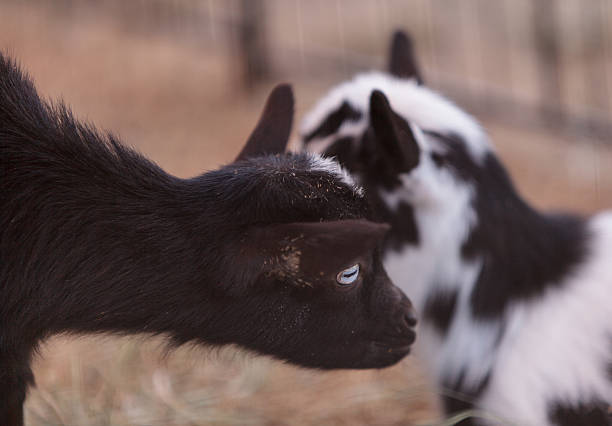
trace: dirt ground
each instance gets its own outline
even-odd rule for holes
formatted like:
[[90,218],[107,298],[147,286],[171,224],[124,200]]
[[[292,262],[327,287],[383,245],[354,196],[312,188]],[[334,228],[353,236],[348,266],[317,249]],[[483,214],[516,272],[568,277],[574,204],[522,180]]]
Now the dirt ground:
[[[432,424],[438,420],[436,400],[413,357],[392,368],[379,371],[321,373],[298,369],[271,360],[253,357],[230,349],[213,352],[184,347],[165,358],[162,341],[132,338],[60,336],[47,341],[35,363],[37,386],[30,393],[25,407],[28,425],[194,425],[198,424],[383,425]],[[69,23],[49,16],[46,9],[0,2],[0,49],[16,57],[37,83],[40,93],[49,98],[62,97],[81,118],[94,122],[100,128],[111,129],[126,142],[177,176],[192,176],[230,161],[240,148],[256,120],[272,82],[248,96],[236,87],[232,62],[214,50],[149,35],[145,37],[127,33],[101,18]],[[569,135],[561,137],[485,122],[498,150],[525,196],[537,206],[548,208],[569,208],[586,213],[610,206],[612,201],[611,150],[606,146],[581,141]],[[323,79],[316,82],[295,81],[298,118],[334,81]]]

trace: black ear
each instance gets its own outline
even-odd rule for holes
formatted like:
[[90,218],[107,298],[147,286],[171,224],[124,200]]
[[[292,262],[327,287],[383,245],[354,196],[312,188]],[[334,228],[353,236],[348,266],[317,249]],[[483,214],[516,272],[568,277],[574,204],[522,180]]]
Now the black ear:
[[249,229],[242,241],[242,260],[251,267],[252,274],[281,277],[285,281],[298,286],[314,287],[323,281],[328,281],[341,271],[351,266],[361,258],[368,255],[379,243],[390,228],[387,224],[376,223],[361,219],[349,219],[345,220],[322,222],[302,222],[262,226]]
[[390,47],[389,72],[393,75],[400,78],[414,78],[420,86],[424,83],[414,54],[414,50],[412,40],[407,34],[402,31],[396,31],[393,36],[392,42]]
[[291,131],[294,111],[294,99],[291,86],[287,84],[282,84],[275,87],[269,96],[259,121],[239,155],[237,156],[236,161],[251,157],[267,154],[273,154],[282,153],[285,151]]
[[420,149],[414,134],[409,124],[400,116],[393,111],[385,95],[380,90],[374,90],[371,95],[370,100],[370,125],[374,135],[376,145],[374,149],[379,160],[383,161],[393,172],[398,173],[407,172],[418,166],[420,154]]

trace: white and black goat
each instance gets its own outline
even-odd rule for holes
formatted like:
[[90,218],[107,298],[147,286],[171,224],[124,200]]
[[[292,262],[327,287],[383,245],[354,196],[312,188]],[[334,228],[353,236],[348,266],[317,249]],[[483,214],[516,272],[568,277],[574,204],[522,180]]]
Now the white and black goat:
[[143,333],[167,335],[172,346],[190,342],[212,345],[234,344],[302,366],[318,368],[377,368],[391,365],[406,356],[413,341],[415,320],[409,300],[390,282],[382,266],[378,245],[389,226],[368,221],[368,207],[361,193],[334,162],[309,154],[271,155],[285,150],[293,115],[293,96],[289,86],[280,86],[271,94],[260,122],[235,163],[188,180],[172,177],[147,159],[120,144],[117,139],[76,121],[64,105],[41,102],[31,81],[8,58],[0,56],[0,425],[22,425],[22,406],[28,386],[34,382],[29,363],[39,342],[55,333]]
[[[306,115],[301,131],[306,148],[337,157],[374,201],[380,219],[393,225],[385,241],[384,264],[392,279],[409,295],[422,318],[418,348],[429,366],[448,414],[473,408],[516,425],[606,425],[612,423],[607,410],[612,400],[612,213],[602,213],[589,218],[537,211],[520,197],[478,123],[446,99],[423,86],[412,52],[410,39],[398,32],[392,42],[390,72],[363,74],[334,88]],[[470,419],[460,424],[498,424],[504,421]]]

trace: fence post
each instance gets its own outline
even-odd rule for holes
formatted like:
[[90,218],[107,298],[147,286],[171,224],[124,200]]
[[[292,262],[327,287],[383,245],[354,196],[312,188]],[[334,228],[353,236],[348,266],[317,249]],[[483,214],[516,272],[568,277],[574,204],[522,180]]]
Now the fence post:
[[532,21],[538,71],[538,83],[540,94],[539,102],[542,119],[551,124],[563,119],[562,97],[561,98],[560,37],[558,25],[557,4],[556,0],[538,0],[532,2],[533,8]]
[[248,90],[252,89],[256,84],[267,77],[270,71],[269,60],[269,54],[266,37],[265,26],[265,13],[264,2],[261,0],[240,0],[240,10],[241,14],[239,28],[239,49],[242,65],[242,76],[244,87]]
[[591,1],[592,7],[581,7],[580,28],[582,35],[582,48],[580,53],[583,62],[586,66],[582,68],[585,87],[586,97],[587,104],[589,108],[594,108],[602,112],[608,113],[610,109],[609,91],[608,82],[606,57],[607,53],[606,36],[606,23],[604,23],[606,9],[603,2],[599,1],[595,3]]

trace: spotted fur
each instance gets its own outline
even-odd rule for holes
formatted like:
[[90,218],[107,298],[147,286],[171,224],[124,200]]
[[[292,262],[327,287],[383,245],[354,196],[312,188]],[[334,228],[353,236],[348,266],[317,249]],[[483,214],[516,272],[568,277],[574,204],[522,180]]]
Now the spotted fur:
[[[532,207],[518,194],[482,128],[472,117],[438,94],[422,86],[407,72],[402,79],[396,69],[393,75],[378,72],[363,74],[334,88],[318,102],[302,123],[303,135],[315,127],[340,105],[348,105],[359,114],[337,126],[336,132],[304,140],[305,148],[337,157],[364,188],[381,218],[393,225],[384,253],[384,263],[391,277],[410,295],[422,316],[418,349],[449,413],[475,407],[515,425],[605,425],[611,422],[604,409],[612,402],[612,382],[609,377],[612,306],[612,270],[608,265],[612,250],[612,212],[586,218],[570,214],[542,212]],[[491,424],[484,420],[470,419],[460,424]]]

